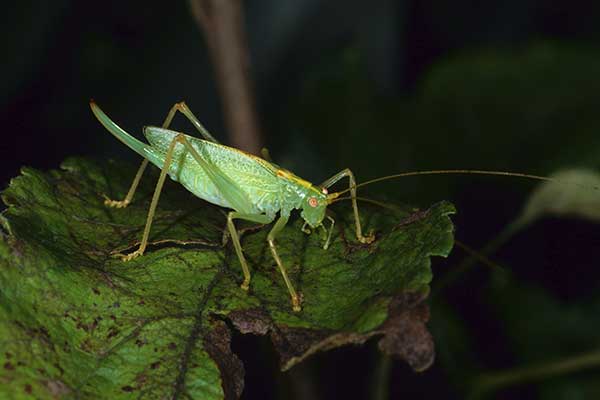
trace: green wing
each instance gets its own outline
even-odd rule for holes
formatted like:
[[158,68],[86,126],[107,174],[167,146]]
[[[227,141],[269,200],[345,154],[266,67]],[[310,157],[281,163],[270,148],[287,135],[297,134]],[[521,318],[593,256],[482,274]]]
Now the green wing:
[[[204,141],[186,135],[186,141],[185,150],[189,152],[205,173],[207,177],[234,209],[242,213],[251,214],[256,213],[255,208],[247,192],[243,190],[239,184],[229,177],[227,173],[212,162],[209,162],[202,157],[203,149],[201,148],[209,143],[211,147],[219,146],[228,149],[224,146]],[[144,134],[152,143],[154,148],[164,155],[165,148],[165,144],[170,143],[178,133],[167,129],[155,127],[145,127]],[[179,144],[176,148],[176,153],[179,153],[184,149],[178,150]],[[235,164],[230,167],[235,169]],[[158,157],[155,153],[154,158]],[[215,151],[214,147],[211,151]],[[160,140],[155,139],[160,138]]]

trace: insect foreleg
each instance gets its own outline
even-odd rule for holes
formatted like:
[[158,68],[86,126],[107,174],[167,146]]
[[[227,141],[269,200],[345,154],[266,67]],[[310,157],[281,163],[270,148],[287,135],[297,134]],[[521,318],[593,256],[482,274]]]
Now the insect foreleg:
[[[335,221],[331,216],[327,215],[326,214],[326,218],[331,222],[330,228],[327,234],[327,237],[324,244],[323,249],[326,250],[328,249],[331,239],[335,223]],[[327,229],[326,229],[323,224],[323,230],[324,228],[327,233]]]
[[268,234],[267,239],[272,255],[276,262],[284,279],[286,285],[290,294],[292,303],[293,310],[297,312],[301,310],[301,304],[300,298],[294,288],[288,276],[285,268],[276,250],[275,239],[277,235],[285,226],[287,224],[288,218],[287,216],[280,216],[280,217],[275,224],[272,229]]
[[312,230],[306,227],[309,225],[308,222],[304,222],[304,223],[301,228],[301,231],[306,234],[311,234],[312,232]]
[[274,219],[266,215],[258,214],[259,215],[244,214],[233,211],[228,213],[227,222],[227,227],[233,242],[235,250],[243,270],[244,276],[244,280],[240,287],[244,290],[248,290],[251,277],[247,262],[243,254],[243,250],[240,243],[238,234],[233,221],[235,219],[240,219],[263,224],[268,224]]
[[349,179],[349,189],[351,193],[351,198],[352,204],[355,220],[355,226],[357,239],[362,243],[371,243],[374,239],[374,235],[370,234],[367,236],[363,236],[362,231],[358,210],[356,196],[356,181],[352,172],[350,169],[344,169],[344,170],[336,174],[322,183],[320,186],[326,188],[328,188],[343,178],[348,177]]

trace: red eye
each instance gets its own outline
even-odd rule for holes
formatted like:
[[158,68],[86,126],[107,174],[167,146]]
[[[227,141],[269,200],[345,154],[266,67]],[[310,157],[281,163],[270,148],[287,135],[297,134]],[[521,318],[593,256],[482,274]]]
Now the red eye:
[[315,197],[311,197],[308,202],[311,207],[317,207],[318,203],[318,201]]

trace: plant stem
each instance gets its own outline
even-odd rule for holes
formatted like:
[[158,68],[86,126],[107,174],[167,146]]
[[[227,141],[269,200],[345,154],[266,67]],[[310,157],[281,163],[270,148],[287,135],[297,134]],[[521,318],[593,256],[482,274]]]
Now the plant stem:
[[600,349],[588,352],[588,353],[541,365],[534,365],[510,369],[502,371],[483,374],[476,378],[472,387],[469,399],[479,399],[491,391],[522,383],[541,380],[549,377],[562,375],[593,367],[600,366]]
[[379,352],[376,368],[373,373],[371,385],[372,400],[388,400],[389,398],[390,375],[392,367],[393,361],[391,357]]
[[[488,260],[487,257],[497,250],[519,231],[523,227],[516,220],[505,227],[496,237],[491,240],[479,251],[474,251],[468,248],[464,249],[470,254],[459,265],[452,269],[443,277],[432,284],[431,298],[437,297],[442,291],[445,288],[464,275],[480,262],[489,265],[497,266],[497,264]],[[488,261],[483,261],[483,259]]]
[[217,85],[223,106],[225,122],[230,138],[230,145],[258,155],[262,146],[262,142],[255,105],[253,86],[249,72],[250,61],[243,20],[243,12],[241,0],[190,0],[191,11],[197,23],[204,34],[216,77]]

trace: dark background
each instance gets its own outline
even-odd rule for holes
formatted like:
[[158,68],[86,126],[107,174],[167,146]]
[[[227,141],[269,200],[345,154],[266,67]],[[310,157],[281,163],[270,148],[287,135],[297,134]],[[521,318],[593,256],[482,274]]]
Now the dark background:
[[[501,169],[546,175],[566,167],[598,168],[600,161],[600,3],[578,1],[390,1],[263,0],[243,3],[260,127],[264,141],[276,162],[317,183],[346,167],[353,169],[359,181],[382,175],[418,169],[449,168]],[[137,159],[99,125],[87,108],[92,96],[112,118],[133,134],[146,125],[159,125],[172,104],[183,99],[216,137],[227,143],[224,119],[203,34],[192,17],[187,2],[127,1],[89,2],[58,0],[50,2],[21,1],[3,9],[0,68],[0,180],[4,188],[23,164],[42,169],[57,168],[69,155]],[[466,255],[457,248],[449,260],[434,260],[435,283],[448,281],[431,299],[431,326],[439,355],[434,367],[417,375],[404,364],[380,359],[374,344],[318,355],[292,373],[281,374],[266,340],[236,335],[233,346],[245,362],[247,376],[244,398],[369,398],[380,367],[388,373],[390,398],[465,398],[480,381],[480,374],[520,367],[551,366],[553,362],[598,353],[600,322],[599,270],[596,255],[600,240],[597,225],[577,217],[546,217],[511,238],[490,258],[505,267],[501,272],[479,265],[452,279],[447,277]],[[478,250],[515,218],[534,185],[516,178],[442,176],[410,178],[374,185],[367,194],[423,207],[445,198],[457,204],[457,238]],[[579,368],[494,391],[496,398],[583,399],[600,397],[600,368]],[[191,132],[190,126],[179,116],[174,127]]]

